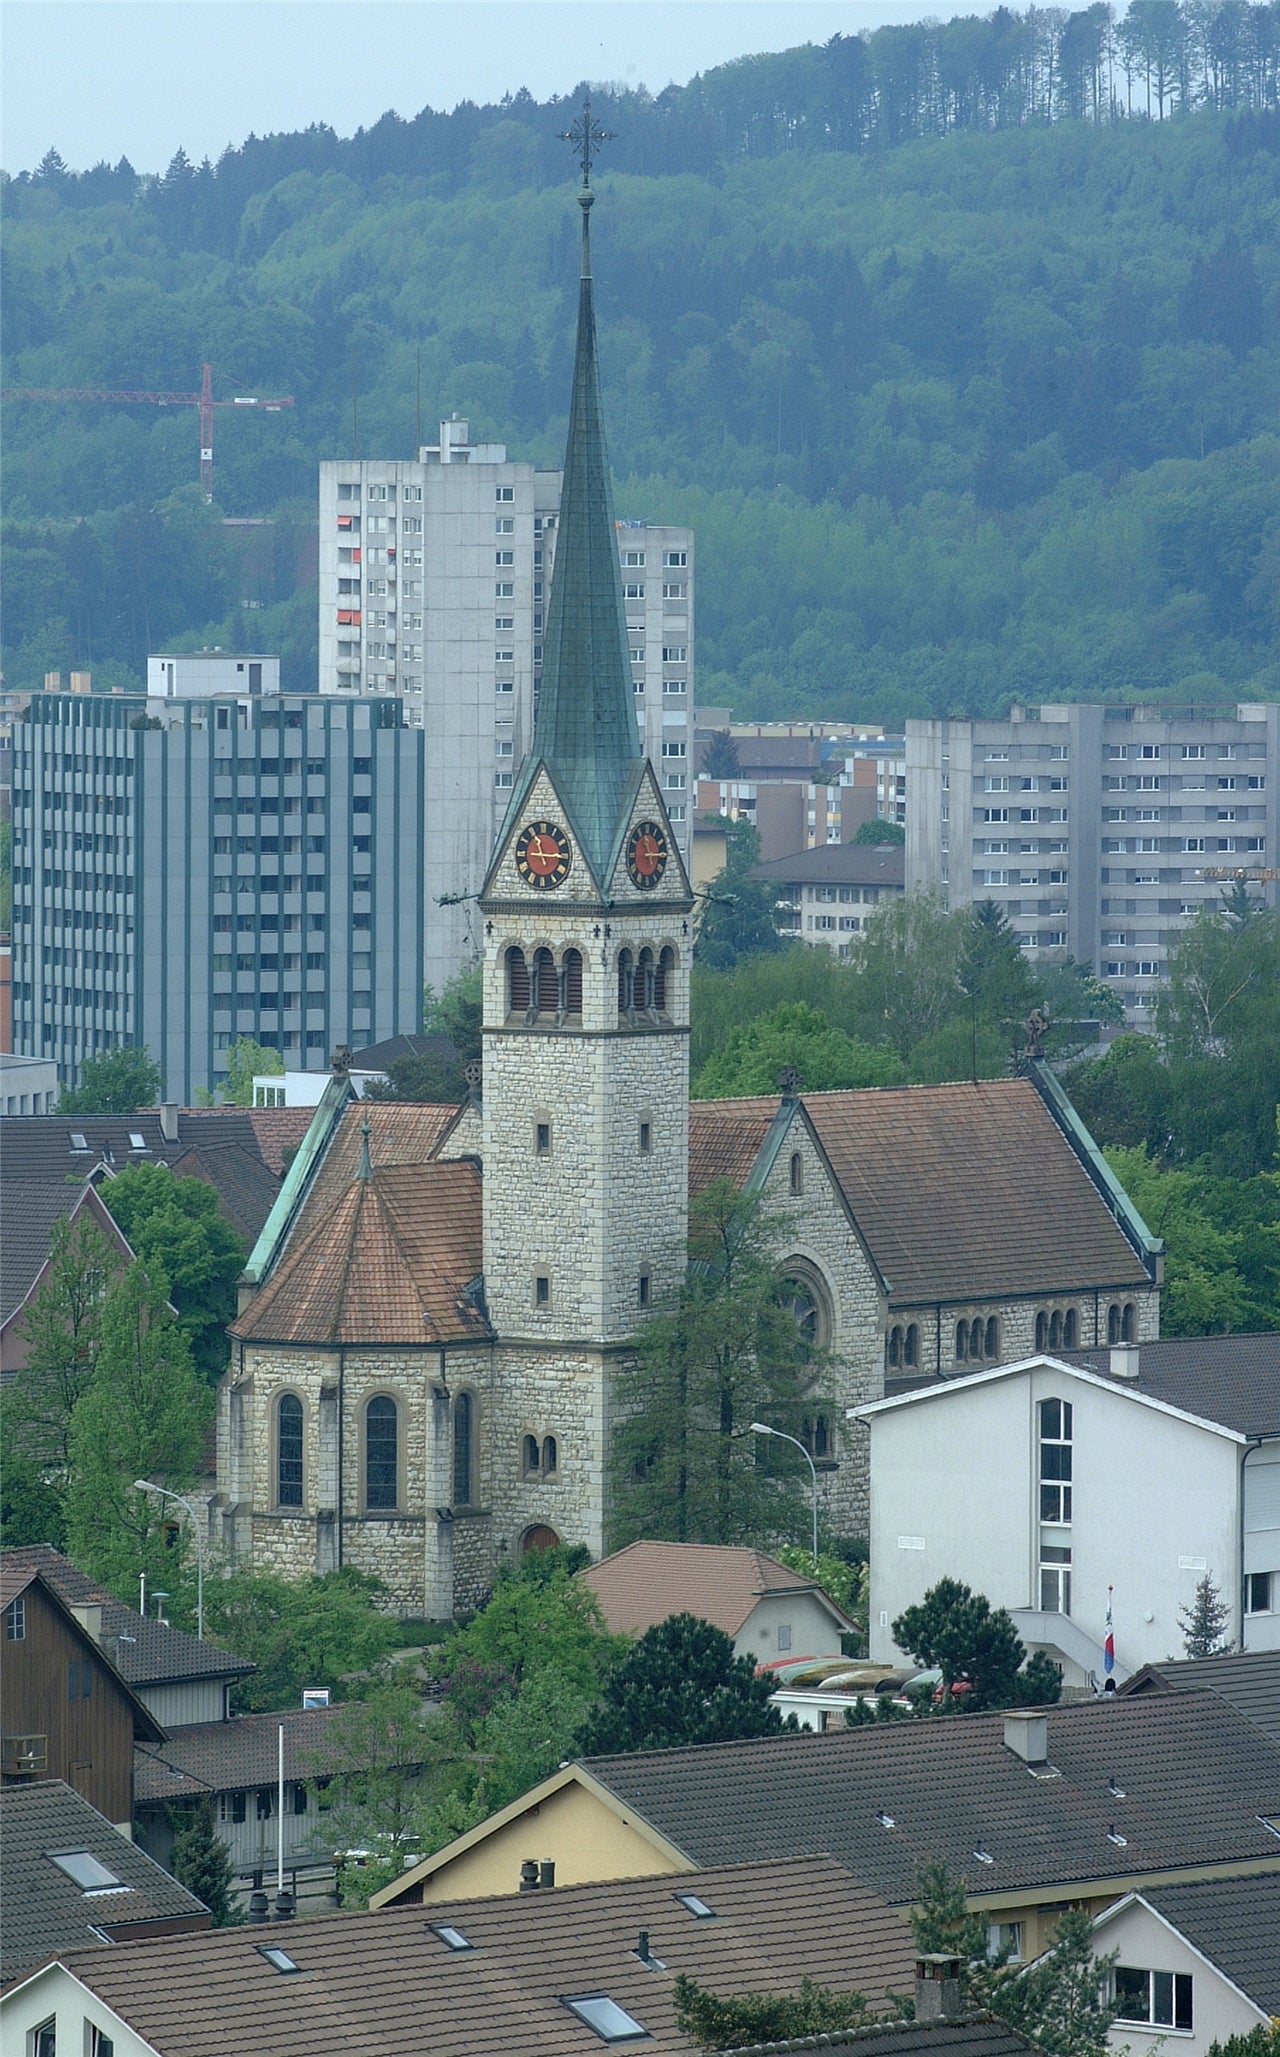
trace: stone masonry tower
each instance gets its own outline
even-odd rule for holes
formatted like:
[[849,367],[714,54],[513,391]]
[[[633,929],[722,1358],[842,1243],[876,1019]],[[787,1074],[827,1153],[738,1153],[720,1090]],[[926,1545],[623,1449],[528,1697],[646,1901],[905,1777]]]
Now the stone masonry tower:
[[530,755],[520,772],[480,900],[485,936],[483,1123],[485,1292],[505,1369],[499,1379],[561,1380],[570,1412],[592,1425],[590,1467],[597,1482],[590,1526],[599,1545],[610,1362],[683,1275],[686,1238],[688,1163],[688,1003],[693,897],[656,778],[638,743],[599,386],[589,244],[590,160],[599,137],[586,111],[571,139],[581,146],[582,263],[577,340],[558,544],[549,604],[542,688]]

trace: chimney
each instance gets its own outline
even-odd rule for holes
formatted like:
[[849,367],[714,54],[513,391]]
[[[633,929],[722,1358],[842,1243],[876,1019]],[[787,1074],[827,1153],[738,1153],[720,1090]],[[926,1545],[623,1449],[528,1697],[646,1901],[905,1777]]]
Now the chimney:
[[648,1963],[651,1957],[649,1933],[648,1929],[640,1929],[638,1937],[636,1955],[642,1963]]
[[537,1860],[525,1860],[521,1862],[520,1872],[519,1891],[523,1893],[538,1890],[540,1885],[539,1872],[539,1866]]
[[539,1888],[545,1890],[553,1890],[555,1885],[555,1861],[542,1860],[539,1867]]
[[1030,1713],[1007,1713],[1004,1720],[1004,1743],[1009,1750],[1028,1765],[1044,1764],[1047,1760],[1047,1718],[1044,1714]]
[[176,1144],[178,1140],[178,1104],[174,1102],[161,1102],[159,1109],[159,1119],[162,1138],[167,1143]]
[[1109,1369],[1111,1377],[1128,1380],[1136,1380],[1139,1375],[1139,1348],[1133,1345],[1111,1346],[1109,1353]]
[[269,1904],[266,1893],[259,1884],[253,1891],[250,1898],[248,1910],[248,1919],[250,1924],[259,1925],[267,1922],[269,1918]]
[[965,2002],[959,1957],[942,1953],[932,1953],[916,1959],[915,2019],[922,2023],[954,2020],[964,2017]]
[[102,1643],[103,1608],[101,1603],[83,1602],[70,1604],[70,1610],[82,1627],[95,1643]]
[[91,672],[83,670],[69,672],[70,692],[77,695],[89,695],[92,691],[92,683]]

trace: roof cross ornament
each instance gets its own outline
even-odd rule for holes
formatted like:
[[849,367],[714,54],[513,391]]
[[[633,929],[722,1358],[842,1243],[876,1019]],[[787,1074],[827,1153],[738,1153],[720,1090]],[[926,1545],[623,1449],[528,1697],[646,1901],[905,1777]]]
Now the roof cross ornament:
[[576,161],[581,165],[583,189],[589,189],[591,167],[604,143],[614,139],[614,134],[605,130],[592,118],[589,98],[585,99],[581,114],[567,131],[562,132],[559,139],[571,143]]

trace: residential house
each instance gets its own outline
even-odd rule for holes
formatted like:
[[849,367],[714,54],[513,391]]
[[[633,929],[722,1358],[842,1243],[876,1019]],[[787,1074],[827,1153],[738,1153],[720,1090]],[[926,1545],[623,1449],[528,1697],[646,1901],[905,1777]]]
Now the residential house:
[[1280,1876],[1270,1875],[1205,1880],[1145,1889],[1128,1894],[1095,1921],[1095,1955],[1118,1954],[1111,1980],[1117,2011],[1108,2039],[1113,2049],[1138,2057],[1174,2042],[1189,2057],[1206,2057],[1211,2045],[1265,2026],[1280,2013]]
[[734,1654],[762,1665],[781,1658],[841,1656],[841,1638],[856,1626],[813,1579],[803,1577],[764,1553],[750,1548],[639,1540],[578,1574],[598,1598],[608,1629],[637,1636],[674,1614],[688,1613],[713,1624],[733,1640]]
[[1065,1902],[1098,1912],[1126,1892],[1205,1877],[1280,1871],[1280,1745],[1211,1694],[1190,1691],[1059,1705],[1044,1711],[919,1720],[589,1760],[570,1764],[403,1875],[371,1901],[376,1908],[513,1890],[522,1859],[551,1859],[564,1880],[635,1876],[660,1868],[675,1876],[700,1865],[775,1860],[824,1849],[899,1910],[910,1908],[922,1863],[944,1861],[996,1942],[1029,1959],[1045,1947]]
[[1202,1689],[1217,1694],[1280,1744],[1280,1649],[1242,1650],[1228,1648],[1208,1658],[1168,1660],[1146,1665],[1128,1678],[1120,1689],[1124,1695]]
[[780,931],[814,945],[823,945],[838,956],[848,957],[853,941],[882,900],[901,896],[904,889],[905,861],[902,846],[876,847],[847,842],[821,846],[758,865],[750,876],[775,890],[775,918]]
[[[1106,1616],[1112,1608],[1117,1683],[1146,1663],[1160,1663],[1183,1644],[1182,1616],[1203,1577],[1211,1576],[1229,1610],[1229,1635],[1249,1649],[1280,1649],[1280,1334],[1145,1340],[1064,1356],[1027,1356],[954,1378],[927,1383],[859,1410],[871,1437],[871,1656],[888,1662],[899,1658],[891,1623],[945,1574],[962,1580],[1011,1613],[1022,1639],[1062,1663],[1068,1684],[1103,1683]],[[1053,1309],[1056,1333],[1066,1335],[1066,1316]]]
[[[8,1996],[6,2032],[16,2049],[42,2049],[32,2038],[52,2023],[59,2047],[127,2057],[332,2057],[333,2051],[432,2052],[432,2057],[589,2057],[603,2042],[640,2041],[658,2057],[696,2057],[697,2045],[675,2025],[674,1976],[683,1972],[718,1994],[794,1991],[806,1976],[839,1992],[861,1991],[873,2008],[889,2011],[891,1995],[913,1993],[915,1952],[901,1916],[829,1858],[818,1857],[571,1888],[529,1891],[461,1905],[324,1916],[296,1924],[240,1927],[128,1949],[64,1957]],[[1010,2057],[1003,2043],[963,2057]]]
[[[0,1986],[9,1987],[58,1955],[165,1935],[188,1934],[209,1928],[210,1914],[199,1901],[64,1782],[55,1779],[0,1789],[0,1878],[4,1891],[4,1920],[0,1930]],[[10,2050],[7,2029],[2,2047]]]

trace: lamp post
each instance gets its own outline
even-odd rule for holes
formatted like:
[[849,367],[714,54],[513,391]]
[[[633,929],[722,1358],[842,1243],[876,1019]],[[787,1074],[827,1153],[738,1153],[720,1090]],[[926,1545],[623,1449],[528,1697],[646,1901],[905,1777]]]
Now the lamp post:
[[809,1466],[812,1483],[812,1551],[815,1577],[817,1573],[818,1547],[818,1493],[816,1467],[809,1451],[801,1440],[787,1433],[759,1422],[752,1422],[749,1427],[751,1433],[772,1436],[790,1443],[800,1450]]
[[199,1639],[203,1640],[205,1550],[204,1541],[198,1517],[192,1503],[181,1495],[156,1483],[139,1479],[134,1482],[135,1489],[160,1497],[174,1500],[185,1510],[191,1521],[197,1549],[197,1634]]

